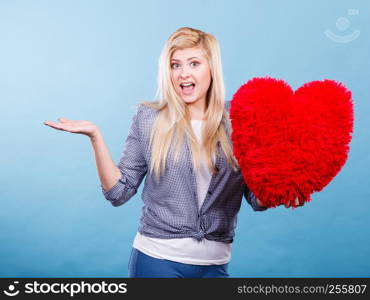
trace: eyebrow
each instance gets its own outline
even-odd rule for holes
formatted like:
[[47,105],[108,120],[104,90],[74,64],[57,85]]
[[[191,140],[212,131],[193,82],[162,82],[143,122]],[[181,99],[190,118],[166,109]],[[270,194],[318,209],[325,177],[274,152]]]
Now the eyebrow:
[[[187,59],[188,61],[195,58],[197,59],[201,59],[197,57],[192,57]],[[171,60],[176,61],[180,61],[180,60],[172,58]]]

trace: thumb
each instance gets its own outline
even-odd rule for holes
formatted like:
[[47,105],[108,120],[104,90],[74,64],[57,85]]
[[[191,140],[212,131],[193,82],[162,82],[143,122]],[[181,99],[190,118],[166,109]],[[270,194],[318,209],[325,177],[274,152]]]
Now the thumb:
[[62,117],[57,119],[62,123],[64,123],[69,121],[71,121],[65,118]]

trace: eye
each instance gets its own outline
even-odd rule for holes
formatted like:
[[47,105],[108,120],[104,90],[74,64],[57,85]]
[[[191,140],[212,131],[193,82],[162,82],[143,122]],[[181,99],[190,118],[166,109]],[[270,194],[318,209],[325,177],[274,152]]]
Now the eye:
[[193,67],[194,67],[198,66],[200,63],[196,61],[194,61],[189,64]]
[[172,69],[177,69],[180,65],[177,63],[172,63],[171,66]]

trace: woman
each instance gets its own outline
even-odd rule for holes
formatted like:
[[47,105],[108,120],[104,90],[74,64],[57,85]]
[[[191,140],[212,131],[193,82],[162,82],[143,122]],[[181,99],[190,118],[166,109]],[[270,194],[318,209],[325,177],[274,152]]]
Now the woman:
[[180,277],[184,278],[207,277],[229,277],[227,267],[231,257],[231,244],[233,240],[237,217],[243,195],[255,211],[262,211],[267,209],[249,190],[244,181],[236,160],[233,155],[230,136],[231,128],[228,112],[230,101],[224,102],[224,88],[219,44],[213,35],[191,28],[185,27],[179,29],[170,36],[163,49],[159,61],[158,86],[159,101],[141,103],[134,117],[119,164],[116,166],[112,160],[99,129],[90,121],[76,121],[59,118],[60,123],[44,122],[55,129],[88,135],[93,145],[103,195],[115,206],[122,205],[134,195],[145,176],[142,198],[144,203],[138,231],[134,240],[129,265],[129,277]]

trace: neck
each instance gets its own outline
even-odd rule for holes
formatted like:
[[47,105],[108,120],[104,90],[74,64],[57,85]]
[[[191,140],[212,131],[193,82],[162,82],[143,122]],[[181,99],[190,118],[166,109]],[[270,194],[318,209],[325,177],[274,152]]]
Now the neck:
[[189,110],[190,115],[190,119],[195,120],[203,120],[205,111],[205,99],[201,99],[193,103],[188,104],[187,106]]

